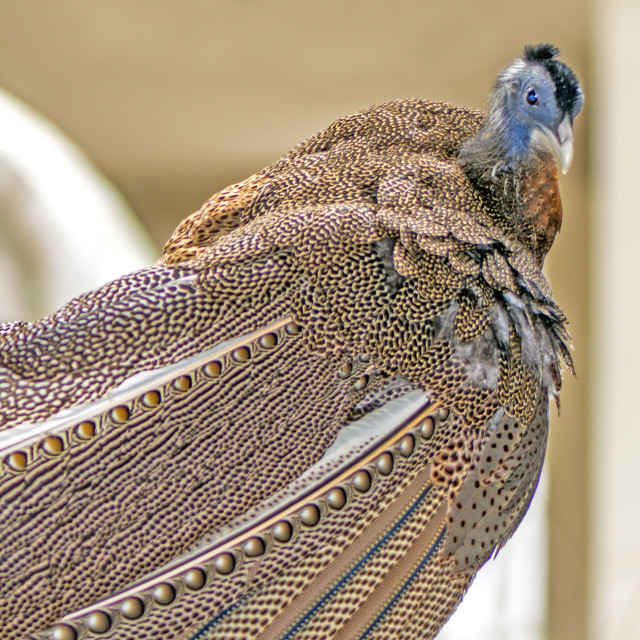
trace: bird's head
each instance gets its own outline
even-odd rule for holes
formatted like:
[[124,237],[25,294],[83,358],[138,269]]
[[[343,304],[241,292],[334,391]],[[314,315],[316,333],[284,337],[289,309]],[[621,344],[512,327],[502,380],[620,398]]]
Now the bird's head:
[[515,61],[503,70],[496,81],[490,103],[488,125],[501,139],[507,165],[514,166],[529,156],[532,147],[545,143],[555,152],[562,172],[566,173],[572,160],[573,144],[572,130],[573,121],[583,105],[583,93],[575,73],[565,64],[557,60],[558,49],[548,44],[525,47],[523,58]]

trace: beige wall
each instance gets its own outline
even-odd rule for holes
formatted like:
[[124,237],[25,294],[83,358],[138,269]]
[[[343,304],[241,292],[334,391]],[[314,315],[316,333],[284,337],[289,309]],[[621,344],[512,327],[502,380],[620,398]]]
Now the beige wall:
[[591,380],[589,402],[592,430],[590,528],[591,532],[590,610],[591,638],[640,639],[640,508],[639,485],[640,420],[638,416],[640,341],[640,268],[638,245],[640,234],[640,206],[638,199],[640,132],[637,109],[640,103],[638,29],[640,22],[640,3],[626,0],[607,0],[596,4],[592,76],[599,89],[592,108],[594,113],[591,195],[595,213],[590,269],[591,293],[589,304],[589,317],[593,328]]
[[121,189],[160,246],[178,221],[216,190],[255,171],[283,154],[289,147],[341,116],[385,99],[420,96],[481,107],[495,72],[526,43],[553,41],[587,84],[587,107],[576,128],[576,164],[562,184],[566,213],[563,229],[548,266],[557,297],[571,319],[579,378],[566,381],[561,420],[554,425],[551,448],[549,639],[583,640],[587,633],[587,415],[586,390],[589,381],[587,287],[590,217],[586,194],[586,125],[589,120],[590,92],[588,13],[578,0],[519,3],[508,0],[485,2],[430,2],[414,0],[326,0],[314,3],[302,0],[186,0],[180,3],[163,0],[58,0],[54,2],[5,2],[0,11],[0,85],[40,110],[77,142]]

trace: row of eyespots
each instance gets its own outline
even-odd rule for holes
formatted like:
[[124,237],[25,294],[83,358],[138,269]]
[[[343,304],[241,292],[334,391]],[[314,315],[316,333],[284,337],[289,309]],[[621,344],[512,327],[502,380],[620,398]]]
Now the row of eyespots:
[[266,553],[270,545],[287,543],[293,539],[297,527],[314,527],[320,522],[326,509],[339,510],[345,507],[349,501],[349,495],[365,494],[371,489],[376,475],[384,477],[389,476],[395,467],[397,456],[408,458],[413,454],[420,440],[430,440],[435,433],[436,421],[441,422],[448,418],[448,410],[439,410],[437,417],[427,416],[414,431],[403,436],[395,445],[393,449],[382,452],[369,467],[358,470],[345,482],[345,486],[334,486],[318,500],[305,505],[293,517],[280,520],[270,528],[248,539],[240,546],[215,557],[210,566],[195,566],[184,572],[175,584],[161,583],[145,594],[126,598],[110,611],[95,610],[75,626],[62,623],[57,625],[50,630],[49,640],[80,640],[88,632],[99,636],[113,628],[119,620],[134,620],[142,617],[146,609],[152,606],[165,606],[173,603],[182,591],[199,591],[217,576],[228,576],[246,559],[253,559]]
[[[74,438],[80,441],[90,440],[98,434],[98,428],[95,421],[85,421],[76,425],[71,432],[59,435],[48,435],[31,449],[15,451],[4,457],[4,467],[14,472],[24,472],[35,462],[41,451],[48,457],[57,457],[70,447]],[[253,344],[236,348],[224,359],[211,361],[201,368],[202,376],[206,379],[214,379],[220,377],[228,365],[248,363],[259,349],[261,351],[273,349],[281,343],[284,337],[282,332],[288,336],[298,336],[302,327],[292,322],[284,326],[283,332],[276,331],[263,335]],[[194,387],[194,378],[197,372],[179,376],[166,386],[164,393],[159,390],[149,390],[137,400],[142,409],[156,409],[171,388],[176,393],[186,393]],[[126,424],[135,413],[135,401],[131,406],[121,405],[113,408],[108,412],[107,422],[113,426],[120,427]]]

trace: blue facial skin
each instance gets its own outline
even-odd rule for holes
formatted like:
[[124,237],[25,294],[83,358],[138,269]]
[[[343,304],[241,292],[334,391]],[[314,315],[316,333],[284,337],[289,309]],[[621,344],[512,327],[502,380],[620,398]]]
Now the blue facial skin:
[[527,69],[527,74],[512,80],[506,88],[498,129],[502,135],[505,153],[513,165],[527,155],[530,149],[532,132],[543,127],[555,133],[565,115],[558,107],[555,97],[555,85],[544,69]]

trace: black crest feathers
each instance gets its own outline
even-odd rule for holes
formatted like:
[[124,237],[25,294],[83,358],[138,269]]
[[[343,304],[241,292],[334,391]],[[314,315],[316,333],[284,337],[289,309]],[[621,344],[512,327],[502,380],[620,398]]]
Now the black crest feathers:
[[538,45],[530,45],[525,47],[524,51],[525,59],[531,62],[536,62],[544,64],[548,60],[553,60],[559,56],[559,49],[551,44],[540,44]]
[[582,105],[583,98],[578,79],[573,71],[565,64],[557,60],[559,49],[550,44],[527,45],[524,50],[524,58],[527,62],[540,64],[549,72],[556,86],[556,99],[559,107],[563,112],[571,114],[572,118],[576,116]]

